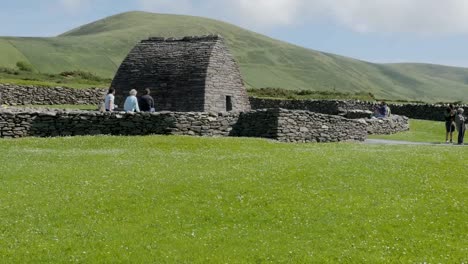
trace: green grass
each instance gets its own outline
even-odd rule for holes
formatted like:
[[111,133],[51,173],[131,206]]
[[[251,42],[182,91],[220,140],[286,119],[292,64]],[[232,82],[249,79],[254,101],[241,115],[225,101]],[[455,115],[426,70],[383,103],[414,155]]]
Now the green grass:
[[[372,135],[368,138],[379,139],[398,140],[418,142],[425,142],[438,143],[445,142],[445,123],[443,122],[431,121],[410,119],[410,130],[406,132],[403,132],[391,135]],[[456,141],[457,133],[456,130],[453,135],[454,142]]]
[[78,88],[80,89],[94,87],[109,87],[111,80],[109,79],[101,78],[93,76],[86,76],[84,77],[76,74],[70,73],[70,75],[62,74],[48,74],[37,72],[33,72],[21,71],[17,69],[0,67],[0,83],[6,83],[20,85],[32,85],[50,87],[55,87],[59,86],[63,87]]
[[375,101],[376,99],[373,94],[364,92],[358,93],[350,93],[327,91],[321,91],[299,90],[289,90],[277,88],[268,88],[252,89],[252,88],[247,90],[249,96],[260,98],[277,99],[291,99],[295,100],[318,99],[337,99],[356,100],[371,101]]
[[413,100],[433,102],[438,101],[468,101],[468,69],[422,64],[376,64],[304,48],[274,39],[216,20],[190,16],[155,14],[143,12],[128,12],[106,18],[77,28],[56,37],[40,38],[0,37],[0,66],[13,68],[18,61],[30,63],[36,71],[47,73],[57,73],[68,70],[84,70],[103,77],[112,78],[124,58],[136,43],[151,36],[179,37],[189,35],[198,35],[215,33],[222,34],[240,66],[245,82],[249,88],[275,87],[293,90],[333,91],[345,93],[372,93],[378,98],[397,100]]
[[384,146],[347,143],[337,144],[286,144],[256,139],[178,137],[173,136],[121,137],[32,138],[0,141],[0,263],[39,263],[62,262],[109,263],[263,263],[464,263],[468,261],[467,215],[466,198],[468,194],[465,157],[468,153],[468,148],[417,146]]

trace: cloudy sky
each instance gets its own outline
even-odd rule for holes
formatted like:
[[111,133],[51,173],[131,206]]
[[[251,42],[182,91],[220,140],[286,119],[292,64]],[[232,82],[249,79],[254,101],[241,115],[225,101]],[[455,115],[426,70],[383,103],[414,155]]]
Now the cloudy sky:
[[374,62],[423,62],[468,67],[468,0],[278,0],[13,0],[0,0],[2,4],[0,11],[0,36],[53,36],[78,26],[118,13],[137,10],[161,13],[170,13],[203,16],[218,19],[244,27],[272,37],[309,48],[338,54]]

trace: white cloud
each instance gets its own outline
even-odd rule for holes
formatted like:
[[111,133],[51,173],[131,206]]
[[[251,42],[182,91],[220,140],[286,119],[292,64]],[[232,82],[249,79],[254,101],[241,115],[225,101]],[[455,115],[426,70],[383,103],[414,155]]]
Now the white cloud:
[[253,23],[259,23],[262,25],[285,25],[290,24],[296,21],[296,17],[300,11],[301,0],[239,0],[237,6],[239,12],[242,17]]
[[[156,12],[179,13],[214,17],[252,28],[287,25],[314,20],[322,20],[331,21],[358,32],[402,33],[433,34],[468,33],[468,0],[462,0],[326,0],[139,0],[140,6],[145,10]],[[61,0],[67,2],[81,2],[78,0]]]
[[333,19],[337,22],[356,31],[363,32],[398,32],[424,34],[468,33],[468,2],[465,0],[447,0],[443,1],[437,0],[351,0],[333,1],[319,0],[323,1],[322,5],[325,15]]

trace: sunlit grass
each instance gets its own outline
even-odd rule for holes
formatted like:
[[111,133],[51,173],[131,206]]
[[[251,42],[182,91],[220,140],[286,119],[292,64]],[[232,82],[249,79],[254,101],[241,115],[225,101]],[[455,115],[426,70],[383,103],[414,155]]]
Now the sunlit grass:
[[[370,135],[369,138],[376,139],[401,140],[405,141],[422,142],[438,143],[445,142],[445,123],[443,122],[410,119],[410,130],[406,132],[403,132],[391,135]],[[457,137],[457,132],[453,132],[453,138],[455,142]]]
[[347,262],[352,263],[466,263],[468,252],[466,198],[468,194],[466,157],[468,153],[466,148],[418,146],[386,146],[355,144],[286,144],[257,139],[180,137],[172,136],[118,137],[99,136],[67,138],[0,140],[0,261],[4,263],[95,262],[172,263],[252,263],[258,262],[319,263]]
[[85,89],[93,87],[106,87],[107,84],[103,83],[97,84],[92,84],[84,82],[84,83],[77,82],[59,83],[51,81],[43,80],[28,80],[9,78],[0,78],[0,83],[5,83],[17,85],[31,85],[35,86],[52,87],[64,87],[81,89]]

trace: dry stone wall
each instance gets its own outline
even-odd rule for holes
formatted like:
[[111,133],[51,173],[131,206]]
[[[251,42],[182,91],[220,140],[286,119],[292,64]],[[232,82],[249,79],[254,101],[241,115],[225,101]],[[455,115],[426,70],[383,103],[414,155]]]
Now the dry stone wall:
[[399,132],[407,131],[410,129],[409,122],[408,118],[404,116],[393,115],[388,118],[379,118],[363,119],[367,125],[367,134],[374,134],[378,135],[385,134],[393,134]]
[[366,130],[367,124],[361,120],[353,120],[338,116],[326,115],[316,113],[308,111],[297,111],[280,109],[277,130],[277,139],[281,141],[292,142],[326,142],[349,141],[362,141],[366,139],[367,135]]
[[[306,110],[319,113],[348,116],[353,119],[357,114],[361,119],[363,112],[358,113],[354,110],[372,111],[378,104],[374,102],[369,102],[349,100],[290,100],[268,99],[264,99],[249,97],[252,109],[274,108],[278,107],[286,109],[301,110]],[[415,119],[431,120],[436,121],[444,121],[444,113],[447,105],[433,104],[389,104],[392,114],[404,116]],[[468,105],[460,105],[456,108],[463,107],[466,113],[468,110]],[[364,115],[369,114],[369,112],[364,112]]]
[[319,114],[306,111],[299,111],[280,109],[266,109],[242,113],[234,112],[215,113],[211,112],[172,112],[138,113],[82,111],[65,111],[61,110],[49,111],[34,109],[2,109],[0,113],[0,138],[16,138],[30,136],[46,137],[63,136],[94,135],[102,134],[107,135],[148,135],[153,134],[178,135],[217,136],[255,137],[268,138],[286,142],[331,142],[351,140],[363,141],[366,137],[366,123],[358,120],[352,120],[341,117]]
[[233,110],[238,111],[246,111],[250,109],[248,98],[237,63],[224,44],[223,38],[216,35],[209,36],[174,38],[150,38],[141,42],[134,47],[121,64],[110,87],[116,88],[116,100],[122,100],[127,96],[130,89],[135,89],[141,94],[145,88],[150,88],[153,94],[156,106],[161,110],[174,111],[220,112]]
[[[0,84],[0,104],[7,105],[29,105],[82,104],[100,105],[108,89],[103,88],[77,89],[62,87],[54,87],[26,86],[6,84]],[[324,114],[335,115],[341,115],[352,119],[369,117],[377,103],[372,102],[368,102],[348,100],[292,100],[262,99],[251,97],[249,99],[252,109],[258,109],[279,108],[295,110],[305,110]],[[404,116],[415,119],[443,121],[446,105],[430,104],[389,104],[392,114]],[[116,103],[121,106],[123,105],[123,99],[117,99]],[[455,106],[465,108],[465,113],[468,113],[468,105]],[[158,111],[163,109],[157,108]],[[153,96],[157,99],[156,95]]]
[[98,105],[102,102],[107,90],[102,88],[77,89],[62,87],[25,86],[8,84],[0,84],[0,105],[44,105],[77,104],[85,104]]

